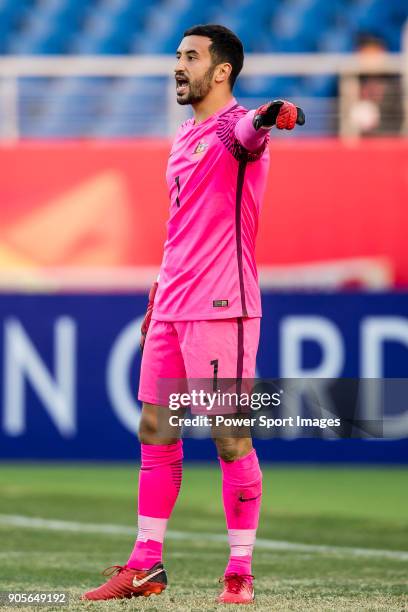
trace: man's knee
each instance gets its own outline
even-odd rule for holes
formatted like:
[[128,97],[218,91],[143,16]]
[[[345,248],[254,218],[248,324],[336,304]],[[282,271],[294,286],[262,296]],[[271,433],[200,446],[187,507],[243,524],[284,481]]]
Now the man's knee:
[[138,433],[139,441],[144,444],[154,444],[154,441],[157,436],[157,423],[150,415],[148,416],[142,412]]
[[178,439],[177,437],[173,437],[163,432],[159,426],[160,416],[160,411],[165,410],[163,407],[144,403],[143,405],[138,434],[139,440],[142,444],[167,445],[176,443]]
[[252,449],[252,440],[249,438],[217,438],[215,441],[219,457],[227,462],[231,462],[236,460],[250,453]]

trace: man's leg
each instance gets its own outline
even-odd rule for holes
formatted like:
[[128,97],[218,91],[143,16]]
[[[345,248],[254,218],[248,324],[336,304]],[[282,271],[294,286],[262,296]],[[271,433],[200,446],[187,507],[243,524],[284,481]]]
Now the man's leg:
[[168,520],[175,504],[181,484],[182,472],[182,442],[179,438],[180,431],[173,428],[171,432],[165,426],[169,413],[168,403],[169,391],[166,384],[166,379],[182,379],[186,377],[184,364],[176,331],[172,324],[153,320],[150,325],[143,350],[138,397],[143,403],[139,432],[139,438],[141,445],[141,466],[139,474],[138,515],[138,532],[136,541],[128,562],[129,567],[138,569],[147,568],[162,560],[162,547]]
[[147,596],[153,593],[159,594],[166,588],[167,580],[166,573],[162,564],[162,546],[168,519],[174,506],[181,485],[182,467],[182,443],[178,436],[180,432],[172,430],[170,435],[160,426],[168,420],[169,409],[165,392],[160,382],[164,379],[185,378],[185,371],[176,333],[171,323],[152,321],[147,334],[143,352],[139,389],[139,399],[143,404],[139,435],[141,443],[141,465],[139,481],[139,497],[138,501],[139,527],[136,542],[128,562],[122,566],[113,566],[106,574],[109,578],[105,584],[84,594],[81,599],[94,600],[120,599],[138,596]]
[[252,569],[252,556],[258,524],[262,491],[262,476],[259,466],[257,457],[250,438],[217,438],[216,442],[222,473],[222,487],[224,508],[226,519],[230,549],[230,556],[224,574],[224,587],[217,599],[218,603],[251,603],[254,599],[254,591]]
[[230,557],[224,574],[252,575],[252,556],[259,519],[262,491],[262,475],[255,450],[250,438],[217,438],[216,442],[222,473],[222,494],[230,547]]
[[[225,574],[224,589],[218,599],[219,603],[250,603],[254,596],[251,562],[260,510],[262,486],[262,476],[249,433],[245,431],[242,438],[237,436],[238,432],[227,432],[222,436],[219,431],[213,432],[221,464],[223,483],[223,499],[230,544],[230,555]],[[177,331],[184,363],[188,378],[193,384],[198,379],[206,379],[212,390],[217,389],[222,380],[226,378],[228,388],[234,380],[241,381],[246,389],[245,379],[252,381],[255,375],[256,356],[259,340],[260,318],[233,318],[217,320],[178,322],[174,324]]]
[[132,553],[127,563],[128,567],[140,569],[148,569],[156,563],[162,563],[162,547],[168,520],[176,502],[181,484],[183,451],[181,440],[176,438],[161,438],[158,434],[158,424],[160,411],[169,409],[145,403],[143,405],[139,434],[141,445],[141,466],[139,474],[138,513],[138,535]]

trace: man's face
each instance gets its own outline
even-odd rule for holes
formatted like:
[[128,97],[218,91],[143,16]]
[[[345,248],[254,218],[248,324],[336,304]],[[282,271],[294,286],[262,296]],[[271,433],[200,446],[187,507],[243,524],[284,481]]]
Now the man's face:
[[177,50],[176,54],[177,62],[174,71],[175,72],[177,101],[180,105],[192,104],[202,101],[212,89],[215,66],[214,67],[209,49],[212,41],[207,37],[191,35],[183,38]]

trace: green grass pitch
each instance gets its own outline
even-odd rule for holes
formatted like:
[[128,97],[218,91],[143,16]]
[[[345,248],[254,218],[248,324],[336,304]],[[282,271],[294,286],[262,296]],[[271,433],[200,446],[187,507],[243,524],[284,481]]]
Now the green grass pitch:
[[[170,536],[165,545],[165,561],[169,576],[169,587],[162,596],[104,603],[80,602],[78,598],[83,591],[102,582],[101,571],[107,566],[125,562],[133,542],[132,529],[136,522],[137,468],[132,466],[86,465],[36,466],[0,464],[0,591],[15,591],[67,590],[70,594],[70,604],[59,609],[73,611],[89,610],[204,611],[221,609],[214,602],[227,556],[218,466],[186,467],[180,497],[169,526]],[[408,469],[298,468],[264,467],[264,493],[261,524],[258,533],[262,545],[255,551],[256,601],[251,609],[268,611],[395,610],[408,610]],[[32,517],[73,523],[70,532],[60,523],[31,524]],[[104,533],[111,525],[125,527],[117,533]],[[16,516],[25,517],[23,526],[15,526]],[[29,607],[0,608],[27,611]],[[48,606],[40,609],[50,611],[58,608]],[[94,523],[105,525],[100,529]]]

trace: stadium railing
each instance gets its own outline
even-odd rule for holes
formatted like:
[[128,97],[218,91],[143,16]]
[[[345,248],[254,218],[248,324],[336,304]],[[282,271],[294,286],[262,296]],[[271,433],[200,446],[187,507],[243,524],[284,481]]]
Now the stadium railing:
[[[20,80],[38,80],[37,95],[44,95],[41,86],[41,79],[56,80],[66,78],[96,77],[100,79],[117,79],[141,76],[146,84],[149,79],[160,77],[162,81],[152,94],[155,99],[159,98],[163,101],[164,115],[156,133],[151,129],[155,124],[154,117],[147,121],[149,98],[143,96],[143,86],[133,108],[119,109],[119,113],[131,112],[131,129],[128,135],[172,135],[179,124],[186,116],[188,109],[178,106],[175,98],[173,74],[174,60],[173,56],[141,56],[4,56],[0,58],[0,139],[8,141],[14,141],[26,136],[43,137],[48,135],[40,130],[24,133],[22,126],[27,120],[25,113],[32,113],[32,106],[22,104],[23,91],[19,84]],[[403,32],[403,51],[399,53],[387,53],[372,57],[363,57],[358,54],[247,54],[242,80],[260,77],[287,77],[332,75],[338,78],[339,100],[333,98],[325,107],[318,98],[296,99],[297,103],[305,105],[312,130],[307,133],[314,135],[337,134],[344,138],[358,136],[358,130],[350,120],[350,108],[359,96],[359,74],[401,75],[404,117],[401,133],[408,134],[408,25]],[[84,106],[76,101],[61,119],[67,123],[66,135],[96,137],[127,135],[125,122],[121,132],[89,128],[89,123],[82,131],[77,125]],[[252,108],[265,99],[262,95],[249,94],[238,99]],[[97,98],[100,90],[92,88],[86,95]],[[42,125],[48,122],[46,111]],[[101,122],[106,124],[106,118],[102,117]],[[251,85],[245,89],[251,93]],[[91,126],[93,120],[91,111]]]

